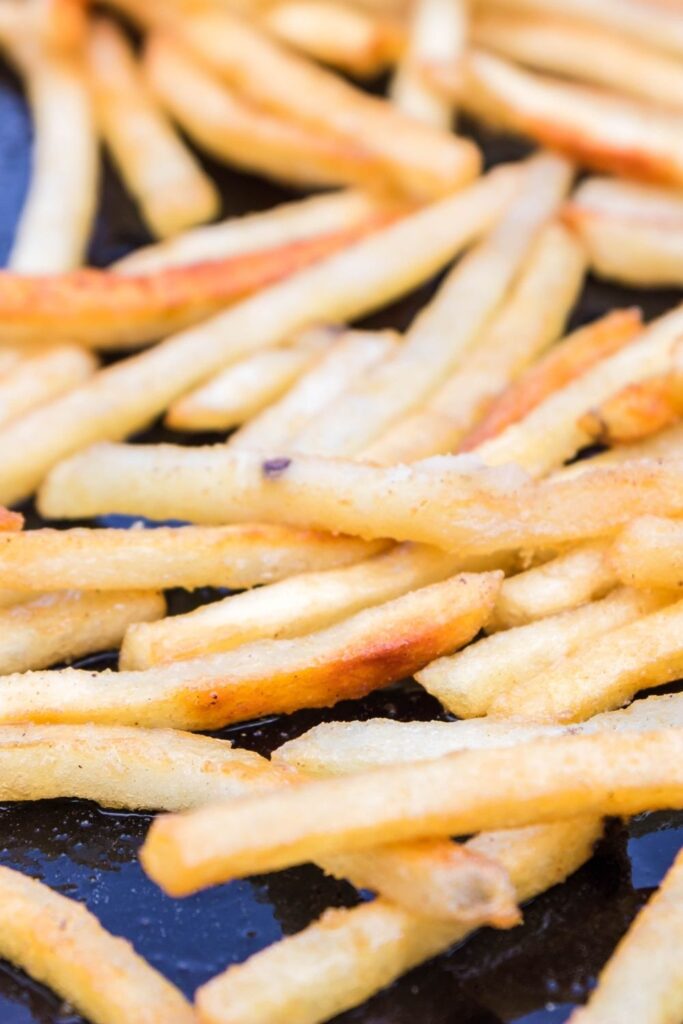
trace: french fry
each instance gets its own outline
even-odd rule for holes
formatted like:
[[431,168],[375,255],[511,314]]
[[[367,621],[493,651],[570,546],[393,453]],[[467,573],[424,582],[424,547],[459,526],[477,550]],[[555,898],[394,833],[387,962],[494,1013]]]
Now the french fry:
[[656,49],[651,49],[640,40],[629,39],[609,29],[548,14],[518,15],[484,8],[473,21],[472,36],[474,44],[530,68],[600,86],[665,107],[683,109],[683,69],[679,60]]
[[155,31],[145,44],[144,67],[147,81],[155,96],[172,117],[197,144],[216,158],[274,179],[300,185],[336,185],[350,183],[370,183],[382,170],[376,158],[353,140],[322,136],[313,129],[281,118],[251,103],[205,68],[197,58],[170,36]]
[[[114,529],[33,530],[0,536],[0,582],[0,586],[17,591],[99,590],[141,590],[211,586],[226,587],[238,590],[276,581],[298,573],[349,565],[373,549],[355,539],[271,526],[249,524],[219,528],[183,526],[177,527]],[[2,543],[15,536],[21,540],[21,547]]]
[[169,267],[224,259],[320,236],[353,230],[391,211],[405,209],[387,200],[358,191],[347,190],[335,193],[315,195],[276,206],[266,211],[227,219],[219,223],[185,232],[173,238],[137,249],[114,264],[113,269],[120,273],[136,275]]
[[683,726],[683,695],[666,694],[635,701],[623,710],[602,713],[578,724],[564,725],[530,723],[491,717],[452,722],[434,721],[400,721],[378,718],[362,721],[322,723],[276,749],[270,759],[277,765],[294,769],[310,776],[334,776],[366,771],[383,766],[429,760],[462,750],[508,747],[533,740],[567,734],[587,734],[606,731],[650,731]]
[[627,385],[605,400],[599,407],[590,410],[579,419],[580,427],[597,443],[611,446],[632,443],[652,435],[680,420],[683,412],[683,380],[677,368],[648,378],[640,382]]
[[360,77],[370,77],[383,71],[399,57],[405,44],[405,33],[398,21],[370,15],[337,0],[281,0],[266,10],[259,23],[279,39],[313,58]]
[[0,506],[0,532],[3,533],[7,531],[17,531],[22,529],[24,521],[23,515]]
[[364,451],[364,457],[385,464],[404,462],[454,450],[500,391],[507,387],[532,359],[558,338],[581,287],[585,262],[583,254],[573,235],[557,223],[551,223],[543,229],[507,299],[464,362],[426,402],[418,411],[400,420]]
[[383,605],[360,612],[346,620],[304,638],[256,641],[233,651],[137,672],[103,674],[69,669],[53,672],[10,675],[0,679],[0,723],[9,725],[22,721],[167,726],[207,730],[266,714],[331,704],[357,697],[409,675],[438,656],[451,652],[474,637],[491,611],[500,582],[501,573],[460,575],[407,594]]
[[[610,631],[632,622],[671,603],[673,599],[665,593],[623,589],[615,591],[604,599],[489,636],[471,645],[458,655],[439,659],[417,673],[416,679],[451,712],[462,718],[472,718],[488,714],[498,699],[526,685],[527,681],[544,673],[546,680],[555,666],[582,648],[592,648],[593,641]],[[505,707],[511,711],[512,704],[508,702]]]
[[498,828],[515,828],[587,815],[631,815],[647,810],[678,808],[683,800],[683,729],[673,728],[650,732],[618,732],[562,736],[537,740],[507,748],[462,751],[427,762],[399,765],[333,778],[314,779],[282,793],[261,793],[243,799],[155,819],[141,851],[141,861],[148,875],[172,896],[186,895],[216,883],[262,871],[274,870],[323,856],[335,849],[353,850],[379,844],[444,835],[460,835]]
[[620,465],[626,462],[642,459],[676,459],[683,456],[683,425],[677,424],[638,441],[602,451],[587,458],[583,458],[557,470],[552,476],[556,479],[570,479],[597,468]]
[[421,311],[392,359],[381,363],[354,388],[342,395],[335,404],[308,426],[309,436],[315,437],[315,454],[355,455],[364,450],[394,422],[420,405],[463,361],[504,300],[541,228],[552,216],[570,184],[572,172],[567,162],[550,155],[542,154],[527,162],[521,190],[490,235],[464,257],[451,272],[430,304]]
[[30,494],[54,463],[95,440],[122,438],[148,425],[173,399],[232,362],[256,350],[284,342],[300,330],[315,323],[358,318],[405,293],[428,278],[496,220],[514,194],[519,179],[516,168],[505,167],[484,177],[470,188],[415,213],[282,282],[267,289],[214,318],[135,357],[102,370],[87,383],[0,431],[0,502],[14,502]]
[[642,331],[642,321],[639,309],[615,310],[615,311],[575,331],[561,344],[553,349],[542,359],[533,365],[495,400],[484,417],[461,442],[460,450],[469,451],[498,436],[509,426],[522,420],[543,402],[632,341]]
[[[157,629],[132,628],[127,632],[122,649],[120,663],[124,670],[138,670],[161,664],[228,650],[257,639],[299,636],[328,626],[365,608],[385,602],[416,588],[444,579],[462,567],[462,559],[430,548],[413,548],[409,545],[394,548],[369,560],[342,569],[302,574],[247,594],[239,594],[161,623]],[[0,583],[2,579],[2,557],[0,553]]]
[[148,591],[114,591],[106,593],[91,593],[74,591],[42,595],[31,601],[0,610],[0,672],[9,673],[42,668],[62,661],[74,659],[94,652],[118,647],[130,622],[162,618],[165,612],[165,602],[162,595]]
[[[683,186],[683,148],[680,143],[683,114],[655,108],[650,104],[523,70],[484,51],[471,51],[465,63],[466,84],[462,93],[462,102],[467,111],[495,124],[531,137],[542,144],[563,153],[587,167],[671,185]],[[438,81],[438,69],[434,69],[433,80]]]
[[331,336],[334,332],[322,328],[311,332],[292,345],[258,352],[234,364],[199,387],[178,399],[170,406],[165,418],[165,424],[172,429],[197,431],[230,429],[244,423],[279,399],[311,366],[316,364],[330,349]]
[[411,18],[408,45],[390,86],[390,97],[395,106],[406,114],[426,124],[448,130],[452,124],[454,112],[454,102],[440,95],[424,74],[424,65],[443,64],[455,69],[456,74],[464,53],[466,36],[468,31],[465,0],[417,0]]
[[638,915],[602,972],[585,1008],[574,1011],[569,1024],[607,1024],[631,1017],[645,1024],[662,1024],[683,1014],[683,978],[677,953],[683,933],[683,853],[680,852],[655,893]]
[[635,587],[662,587],[676,590],[683,587],[683,522],[650,516],[629,522],[616,539],[609,553],[610,561],[620,579]]
[[[197,991],[197,1010],[201,1024],[228,1024],[233,1018],[245,1024],[318,1024],[364,1001],[404,972],[462,940],[471,932],[470,928],[409,913],[382,899],[350,909],[328,910],[319,921],[220,974]],[[483,852],[508,870],[521,903],[562,881],[589,858],[602,829],[596,821],[582,820],[537,828],[481,835],[466,843],[466,849]]]
[[683,201],[676,190],[605,178],[591,178],[580,185],[565,209],[564,217],[580,235],[587,249],[593,270],[598,276],[617,281],[632,287],[680,287],[683,283]]
[[130,943],[107,932],[84,906],[52,890],[42,883],[1,865],[0,870],[0,955],[55,991],[95,1024],[116,1024],[123,1020],[133,1024],[191,1024],[195,1020],[193,1009],[179,990],[136,953]]
[[20,343],[47,336],[53,341],[75,341],[89,346],[110,349],[132,348],[156,340],[174,331],[179,331],[215,314],[258,289],[278,281],[352,242],[368,230],[320,237],[224,260],[185,267],[174,267],[133,277],[106,270],[85,269],[63,275],[27,276],[0,271],[0,342]]
[[579,606],[602,597],[618,584],[618,578],[609,556],[610,547],[608,541],[590,541],[578,545],[542,564],[505,579],[500,590],[493,615],[487,627],[489,631],[520,626]]
[[92,354],[74,345],[61,344],[47,347],[33,355],[27,352],[27,357],[7,372],[0,374],[0,424],[5,423],[53,398],[70,390],[91,376],[97,368],[97,363]]
[[147,89],[132,49],[124,35],[113,22],[98,18],[89,28],[87,45],[87,63],[98,125],[124,182],[137,201],[144,219],[154,235],[165,237],[214,218],[220,209],[220,197],[216,187],[177,134]]
[[34,126],[33,163],[29,191],[23,207],[9,259],[10,269],[23,273],[59,273],[79,266],[83,261],[96,206],[98,173],[97,136],[79,35],[85,27],[85,14],[74,7],[71,13],[76,19],[74,38],[53,38],[27,28],[8,39],[8,55],[22,77],[29,99]]

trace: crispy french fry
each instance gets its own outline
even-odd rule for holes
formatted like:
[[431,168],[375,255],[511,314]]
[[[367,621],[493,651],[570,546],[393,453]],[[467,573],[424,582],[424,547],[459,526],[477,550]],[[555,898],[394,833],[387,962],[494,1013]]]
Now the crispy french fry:
[[113,22],[99,19],[90,26],[87,45],[88,69],[98,124],[123,180],[138,202],[144,219],[155,235],[165,237],[214,218],[220,209],[220,196],[214,184],[177,134],[147,89],[132,49],[124,35]]
[[454,450],[493,400],[524,368],[526,364],[559,337],[582,284],[585,262],[582,250],[572,234],[557,223],[552,223],[543,229],[509,296],[464,362],[426,402],[418,411],[400,420],[363,452],[368,459],[385,464],[404,462]]
[[[121,667],[128,670],[144,669],[156,665],[229,650],[256,639],[299,636],[324,628],[347,616],[453,574],[462,567],[462,559],[430,548],[414,548],[409,545],[396,547],[385,553],[347,568],[303,574],[248,594],[235,595],[187,614],[161,622],[158,629],[133,628],[127,632],[120,658]],[[0,583],[2,579],[2,556],[0,552]]]
[[633,586],[640,587],[663,587],[675,590],[683,587],[683,523],[673,520],[651,516],[629,522],[618,536],[609,552],[609,559],[619,578]]
[[461,442],[459,450],[468,451],[501,434],[507,427],[522,420],[543,402],[632,341],[642,331],[642,321],[639,309],[614,311],[574,332],[560,345],[554,348],[542,359],[533,365],[495,400],[484,417]]
[[[404,972],[443,951],[469,934],[471,928],[410,914],[382,899],[352,909],[328,910],[320,920],[212,979],[197,993],[197,1010],[201,1024],[230,1024],[232,1018],[247,1024],[319,1024],[369,998]],[[466,849],[482,852],[501,863],[510,875],[521,903],[563,880],[589,858],[602,829],[595,821],[582,820],[537,828],[483,835],[467,842]]]
[[542,154],[528,161],[520,191],[492,233],[456,265],[430,304],[421,311],[392,359],[382,362],[354,388],[342,395],[334,405],[308,425],[309,436],[315,439],[316,454],[355,455],[364,450],[394,422],[420,405],[464,360],[502,303],[544,224],[552,217],[570,184],[572,171],[567,162],[550,155]]
[[326,234],[333,234],[355,229],[390,211],[404,211],[403,207],[378,197],[358,191],[347,190],[335,193],[312,196],[279,205],[266,211],[228,219],[219,223],[189,231],[170,239],[137,249],[114,264],[116,272],[136,275],[170,267],[217,260],[300,241]]
[[[298,573],[350,565],[373,549],[355,539],[271,526],[249,524],[219,528],[182,526],[178,527],[115,529],[34,530],[0,536],[0,586],[17,591],[100,590],[142,590],[208,586],[226,587],[238,590],[276,581]],[[21,540],[20,548],[3,542],[15,536]]]
[[[488,714],[498,698],[526,685],[527,681],[543,673],[546,679],[554,666],[581,649],[591,648],[594,639],[670,604],[673,599],[666,593],[623,589],[615,591],[604,599],[484,638],[457,655],[440,659],[421,670],[415,678],[450,711],[462,718],[472,718]],[[512,713],[512,702],[505,705]]]
[[454,101],[441,95],[428,80],[424,73],[424,65],[438,64],[450,66],[456,75],[463,57],[468,30],[465,0],[417,0],[412,15],[407,49],[400,62],[390,88],[390,98],[398,109],[426,124],[445,129],[451,128],[454,112]]
[[0,424],[5,423],[53,398],[70,390],[91,376],[97,368],[97,363],[92,354],[74,345],[62,344],[48,347],[34,355],[29,354],[13,368],[0,376]]
[[146,872],[172,896],[184,895],[229,879],[297,864],[338,849],[352,850],[379,844],[440,835],[457,835],[497,828],[515,828],[585,815],[630,815],[647,810],[677,808],[683,800],[683,729],[673,728],[650,732],[618,732],[562,736],[537,740],[507,748],[462,751],[427,762],[391,766],[357,774],[312,780],[282,793],[261,793],[243,799],[155,819],[140,853]]
[[148,591],[111,591],[107,593],[92,593],[73,591],[45,595],[0,611],[0,671],[8,673],[40,668],[95,652],[118,647],[128,626],[132,622],[162,618],[165,612],[165,602],[162,595]]
[[[465,109],[497,125],[529,136],[544,145],[562,152],[588,167],[678,186],[683,185],[683,148],[680,143],[683,113],[656,109],[650,104],[523,70],[484,51],[471,51],[465,63],[465,87],[460,97]],[[438,81],[438,68],[433,71],[434,81]]]
[[519,180],[517,168],[505,167],[489,174],[469,188],[415,213],[282,282],[267,289],[214,318],[135,357],[102,370],[83,386],[0,430],[0,502],[13,502],[28,495],[56,462],[94,440],[121,438],[148,425],[174,398],[232,362],[260,348],[281,343],[301,329],[322,321],[341,321],[362,316],[406,292],[428,278],[496,220],[513,195]]
[[569,1024],[613,1024],[630,1018],[646,1024],[663,1024],[683,1015],[683,979],[678,952],[683,931],[683,851],[679,853],[657,891],[638,915],[602,972],[585,1008],[574,1011]]
[[319,135],[314,129],[281,118],[251,103],[205,68],[198,59],[171,36],[154,31],[147,42],[144,59],[144,68],[147,80],[154,94],[168,112],[199,146],[218,159],[278,180],[301,185],[336,185],[350,183],[372,183],[383,170],[375,156],[353,140]]
[[578,724],[559,725],[522,722],[490,717],[453,722],[433,721],[428,722],[414,721],[407,722],[377,718],[364,721],[322,723],[276,749],[270,759],[276,764],[302,771],[310,776],[343,775],[395,764],[429,760],[462,750],[507,747],[537,739],[569,733],[573,735],[607,731],[650,731],[683,726],[683,695],[666,694],[635,701],[625,709],[603,713]]
[[603,402],[599,407],[590,410],[580,418],[579,425],[591,438],[594,442],[611,446],[632,443],[652,435],[679,421],[683,412],[683,381],[677,369],[647,378],[642,381],[625,386]]
[[207,730],[267,714],[335,703],[340,700],[357,697],[409,675],[439,655],[451,652],[474,637],[491,611],[500,582],[501,573],[465,574],[409,593],[383,605],[360,612],[346,620],[304,638],[256,641],[233,651],[138,672],[99,674],[70,669],[52,672],[7,676],[0,680],[0,724],[20,721],[168,726]]
[[596,468],[614,466],[640,459],[676,459],[683,456],[683,425],[676,424],[642,440],[602,451],[587,458],[583,458],[557,470],[552,476],[556,479],[569,479],[583,474]]
[[309,369],[329,352],[334,331],[321,328],[310,332],[292,345],[258,352],[234,364],[211,379],[205,384],[181,397],[170,406],[165,418],[165,424],[172,429],[193,431],[222,430],[238,426],[264,410],[277,400]]
[[133,348],[193,325],[263,287],[274,283],[345,246],[368,231],[364,230],[315,238],[224,260],[185,267],[174,267],[133,277],[106,270],[86,269],[63,275],[27,276],[0,271],[0,342],[23,342],[47,336],[53,341],[73,341],[105,349]]
[[542,564],[504,580],[496,604],[495,610],[487,628],[491,630],[522,626],[527,623],[574,608],[601,597],[618,584],[618,578],[609,556],[609,541],[592,541],[577,546]]
[[84,906],[52,890],[40,882],[3,866],[0,870],[0,955],[55,991],[96,1024],[116,1024],[123,1020],[133,1024],[192,1024],[195,1018],[192,1008],[180,991],[137,954],[129,943],[108,933]]
[[279,39],[313,58],[361,77],[376,75],[393,63],[400,55],[405,44],[405,32],[398,21],[372,16],[345,3],[332,0],[281,0],[266,10],[259,23]]
[[502,11],[489,11],[485,9],[473,20],[472,37],[474,44],[530,68],[601,86],[665,107],[683,109],[683,68],[679,60],[647,46],[640,40],[628,39],[609,29],[546,14],[516,15]]

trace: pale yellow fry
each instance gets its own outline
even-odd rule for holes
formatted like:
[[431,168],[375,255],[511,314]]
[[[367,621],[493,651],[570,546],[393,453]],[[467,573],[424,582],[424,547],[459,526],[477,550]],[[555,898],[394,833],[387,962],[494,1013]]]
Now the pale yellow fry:
[[[377,332],[348,330],[342,332],[339,339],[325,356],[300,379],[294,387],[277,402],[242,427],[229,438],[228,443],[232,449],[268,450],[273,448],[302,451],[307,449],[305,430],[308,423],[361,377],[395,350],[398,336],[392,331]],[[315,448],[315,439],[309,438],[310,446]]]
[[638,587],[667,587],[675,590],[683,588],[683,522],[653,516],[635,520],[628,524],[616,539],[609,553],[610,560],[619,578],[630,585]]
[[304,707],[332,705],[343,699],[354,699],[412,674],[433,659],[456,649],[473,638],[491,611],[502,573],[464,574],[408,593],[302,638],[255,641],[228,652],[136,672],[94,673],[74,669],[0,677],[0,724],[26,721],[164,726],[207,730],[273,713],[285,713]]
[[543,229],[507,299],[464,362],[426,401],[419,410],[397,422],[364,451],[365,458],[384,464],[404,462],[454,450],[462,438],[474,425],[493,399],[537,356],[559,337],[581,288],[585,267],[584,251],[573,234],[560,224],[551,223]]
[[676,424],[640,441],[603,451],[589,458],[579,460],[553,473],[554,479],[571,479],[595,468],[615,466],[634,460],[655,458],[674,459],[683,457],[683,424]]
[[395,106],[406,114],[424,123],[446,129],[451,128],[454,112],[454,102],[440,94],[427,79],[424,73],[424,65],[441,64],[453,69],[456,74],[464,53],[468,32],[466,0],[417,0],[411,17],[408,45],[390,86],[390,97]]
[[90,26],[87,47],[88,68],[99,128],[126,185],[137,201],[144,219],[154,234],[165,237],[212,219],[220,210],[220,197],[216,187],[176,132],[148,90],[131,47],[121,30],[112,22],[99,18]]
[[137,954],[129,942],[108,933],[84,906],[53,891],[42,883],[3,866],[0,870],[0,956],[25,971],[36,980],[47,985],[95,1024],[119,1024],[124,1020],[129,1024],[191,1024],[195,1019],[192,1008],[180,991]]
[[466,190],[422,209],[246,300],[194,328],[181,332],[150,350],[102,370],[86,384],[0,431],[0,501],[11,503],[29,495],[55,462],[93,441],[105,438],[121,438],[148,425],[174,398],[232,362],[260,348],[278,344],[316,322],[341,321],[362,316],[405,293],[427,279],[495,221],[514,194],[519,179],[517,168],[507,167],[491,173]]
[[607,731],[648,731],[683,726],[683,694],[666,694],[635,701],[626,709],[599,714],[579,724],[563,725],[529,723],[491,717],[452,722],[405,722],[378,718],[365,721],[323,723],[276,749],[271,758],[274,763],[317,776],[342,775],[394,764],[429,760],[462,750],[507,747],[535,739],[565,734],[584,734]]
[[[237,1019],[243,1024],[318,1024],[364,1001],[404,972],[443,951],[470,934],[469,928],[409,913],[382,899],[350,909],[328,910],[321,919],[300,932],[281,941],[212,979],[197,992],[197,1010],[201,1024],[230,1024]],[[598,822],[581,820],[538,828],[481,835],[470,841],[465,848],[482,852],[496,860],[509,872],[521,903],[562,881],[590,857],[594,845],[602,830]]]
[[62,344],[48,347],[33,355],[29,352],[26,358],[4,373],[0,373],[0,424],[6,423],[18,416],[72,389],[95,373],[98,363],[93,354],[79,347]]
[[147,591],[92,593],[73,591],[42,595],[30,601],[0,611],[0,671],[4,673],[19,673],[29,669],[39,669],[62,661],[74,659],[94,652],[118,647],[129,623],[161,618],[166,611],[163,596]]
[[360,453],[397,420],[417,407],[465,360],[507,295],[542,227],[553,215],[571,183],[572,170],[565,160],[542,153],[525,164],[521,189],[492,233],[457,264],[430,303],[419,314],[393,358],[383,362],[318,418],[309,424],[307,436],[315,440],[315,451],[319,454],[354,455]]
[[132,670],[231,649],[256,639],[300,636],[325,627],[363,609],[392,599],[411,590],[445,578],[462,568],[462,559],[431,548],[419,548],[403,545],[353,566],[322,572],[306,573],[251,592],[232,596],[189,613],[160,622],[157,628],[133,627],[127,632],[121,652],[120,664],[123,669]]
[[601,973],[596,987],[591,993],[586,1007],[574,1011],[570,1019],[571,1024],[619,1024],[627,1020],[636,1020],[642,1024],[668,1024],[683,1017],[683,972],[680,961],[680,944],[683,937],[683,852],[679,852],[659,888],[640,912]]
[[440,659],[417,673],[417,680],[450,711],[462,718],[471,718],[486,714],[497,706],[497,698],[503,699],[510,714],[514,713],[512,697],[507,703],[507,695],[520,687],[533,686],[535,677],[547,679],[554,666],[578,651],[592,651],[594,640],[612,630],[632,622],[672,602],[672,598],[665,593],[620,589],[604,599],[484,638],[457,655]]
[[472,22],[472,39],[474,44],[535,69],[601,86],[666,107],[683,109],[683,67],[680,61],[646,45],[643,41],[623,37],[609,29],[546,14],[515,15],[501,11],[488,12],[485,8]]
[[219,223],[185,232],[171,239],[140,248],[115,263],[114,267],[118,273],[138,274],[174,266],[217,260],[313,238],[321,235],[347,231],[368,222],[373,213],[383,214],[393,206],[388,200],[358,191],[348,190],[329,194],[317,195],[279,205],[265,211],[227,219]]
[[[219,528],[186,526],[151,529],[88,529],[58,530],[44,529],[16,532],[21,541],[19,547],[2,543],[10,533],[0,536],[0,585],[14,591],[81,589],[86,590],[143,590],[182,587],[189,589],[204,586],[226,587],[237,590],[274,582],[296,574],[350,565],[373,550],[368,545],[351,538],[266,525],[249,524]],[[381,550],[382,544],[374,544],[374,550]]]

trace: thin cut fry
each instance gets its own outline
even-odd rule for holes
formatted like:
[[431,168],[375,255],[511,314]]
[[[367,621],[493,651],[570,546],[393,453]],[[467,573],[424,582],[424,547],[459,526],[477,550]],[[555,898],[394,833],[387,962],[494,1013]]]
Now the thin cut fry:
[[[459,654],[433,662],[417,674],[417,680],[451,712],[462,718],[471,718],[488,714],[496,705],[496,699],[527,685],[527,681],[543,674],[547,680],[548,671],[578,650],[592,649],[594,640],[612,630],[634,621],[670,603],[673,599],[665,594],[624,590],[618,590],[602,600],[487,637],[470,646]],[[505,705],[512,712],[512,701]]]
[[119,647],[128,626],[134,622],[158,619],[165,614],[165,601],[160,594],[148,591],[114,591],[106,593],[92,593],[73,591],[42,595],[33,600],[0,611],[0,671],[4,673],[19,673],[29,669],[38,669],[95,652]]
[[585,1008],[576,1010],[570,1018],[571,1024],[615,1024],[628,1018],[647,1024],[663,1024],[683,1016],[683,974],[681,970],[679,953],[683,927],[683,851],[677,856],[658,889],[638,915],[602,972]]
[[662,587],[676,589],[683,587],[683,523],[673,520],[651,516],[629,522],[616,539],[609,553],[610,561],[620,579],[635,587]]
[[679,371],[675,369],[626,386],[604,401],[599,407],[590,410],[579,419],[580,426],[594,442],[611,446],[632,443],[652,435],[679,421],[683,412],[683,380]]
[[[0,536],[0,587],[22,591],[79,589],[86,590],[141,590],[214,586],[238,590],[276,581],[298,573],[344,566],[352,563],[371,551],[367,545],[354,539],[272,526],[249,525],[217,528],[184,526],[176,527],[113,529],[34,530]],[[16,536],[21,546],[4,543]]]
[[148,91],[133,52],[124,34],[111,22],[99,18],[90,26],[87,47],[88,68],[98,124],[124,182],[138,202],[144,219],[155,235],[165,237],[214,218],[220,209],[220,196],[214,184],[176,133]]
[[304,707],[331,705],[343,699],[354,699],[411,674],[436,657],[452,651],[473,638],[490,612],[500,583],[501,573],[465,574],[409,593],[303,638],[257,641],[226,653],[137,672],[99,673],[70,669],[60,671],[6,676],[0,680],[0,723],[8,724],[22,721],[167,726],[206,730],[272,713],[285,713]]
[[556,471],[553,475],[555,479],[569,479],[596,468],[613,466],[641,459],[676,459],[683,456],[683,425],[676,424],[644,439],[633,443],[602,451],[587,458],[583,458]]
[[465,0],[417,0],[412,15],[407,49],[400,62],[390,88],[390,97],[396,107],[408,115],[426,124],[449,130],[453,120],[454,102],[440,95],[424,74],[424,66],[435,64],[448,66],[457,75],[463,56],[468,29]]
[[6,373],[0,374],[0,424],[5,423],[53,398],[70,390],[91,376],[97,368],[97,363],[92,354],[74,345],[61,344],[47,347],[35,354],[27,353],[27,357]]
[[178,989],[140,957],[129,943],[108,933],[84,906],[52,890],[40,882],[3,866],[0,870],[0,955],[55,991],[95,1024],[119,1024],[124,1020],[129,1024],[191,1024],[195,1020],[193,1009]]

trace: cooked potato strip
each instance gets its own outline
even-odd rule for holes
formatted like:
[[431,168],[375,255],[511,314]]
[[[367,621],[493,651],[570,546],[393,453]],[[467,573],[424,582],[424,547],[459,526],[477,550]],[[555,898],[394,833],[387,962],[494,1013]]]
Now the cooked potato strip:
[[[443,951],[468,935],[472,929],[408,913],[382,899],[353,908],[328,910],[319,921],[273,945],[239,965],[233,966],[200,988],[197,995],[197,1010],[201,1024],[227,1024],[236,1018],[245,1024],[319,1024],[369,998],[404,972]],[[498,862],[510,873],[520,903],[561,882],[589,858],[602,829],[593,821],[583,820],[537,828],[483,835],[467,842],[466,849],[483,852]]]
[[165,601],[161,595],[147,591],[116,591],[105,593],[92,593],[73,591],[42,595],[28,602],[15,605],[0,611],[0,671],[7,673],[20,673],[30,669],[38,669],[95,652],[118,647],[130,623],[161,618],[165,613]]
[[[227,587],[238,590],[276,581],[298,573],[347,565],[372,552],[373,548],[354,539],[274,526],[248,524],[221,528],[182,526],[151,529],[78,529],[66,530],[39,529],[0,536],[0,587],[21,591],[78,589],[87,590],[143,590],[182,587],[189,589],[205,586]],[[20,539],[20,547],[3,543],[14,536]]]
[[590,410],[580,418],[579,425],[595,443],[612,446],[632,443],[648,437],[679,421],[683,412],[683,375],[676,369],[649,377],[642,381],[625,386],[595,408]]
[[479,630],[491,611],[500,582],[501,573],[461,575],[409,593],[303,638],[257,641],[225,653],[137,672],[98,673],[69,669],[60,671],[9,675],[0,680],[0,724],[24,721],[165,726],[207,730],[272,713],[285,713],[304,707],[331,705],[343,699],[358,698],[381,686],[409,676],[430,661],[468,642]]
[[[484,638],[457,655],[440,659],[417,673],[417,680],[451,712],[462,718],[472,718],[489,713],[498,699],[521,687],[541,674],[547,679],[553,667],[579,650],[592,649],[594,639],[671,603],[672,598],[665,593],[622,589],[614,592],[604,599]],[[513,714],[513,702],[504,705]]]
[[424,66],[433,64],[446,65],[457,74],[463,56],[468,29],[465,5],[466,0],[417,0],[412,15],[407,49],[400,62],[390,88],[390,98],[398,109],[423,123],[447,130],[452,125],[455,103],[438,92],[425,76]]
[[575,1010],[570,1019],[571,1024],[612,1024],[629,1018],[647,1024],[663,1024],[683,1015],[683,974],[678,953],[683,932],[683,852],[679,852],[672,866],[649,901],[637,916],[598,978],[597,986],[591,993],[585,1008]]
[[40,882],[1,865],[0,870],[0,956],[27,972],[34,979],[50,987],[95,1024],[119,1024],[124,1020],[129,1024],[191,1024],[195,1019],[193,1010],[180,991],[135,952],[130,943],[107,932],[84,906],[52,890]]
[[216,187],[175,131],[147,89],[132,49],[124,35],[113,23],[99,18],[90,27],[87,45],[88,68],[98,124],[122,178],[139,205],[144,220],[155,235],[165,237],[214,218],[220,209],[220,197]]
[[557,479],[570,479],[596,468],[620,465],[626,462],[641,459],[675,459],[683,457],[683,425],[677,424],[639,441],[604,450],[587,458],[580,459],[556,471],[552,476]]
[[5,423],[26,412],[72,389],[92,375],[97,367],[97,362],[91,354],[74,345],[59,344],[47,347],[34,354],[27,353],[27,357],[5,373],[0,373],[0,424]]
[[609,553],[609,560],[620,579],[635,587],[663,587],[675,590],[683,587],[683,522],[650,516],[629,522],[616,539]]

